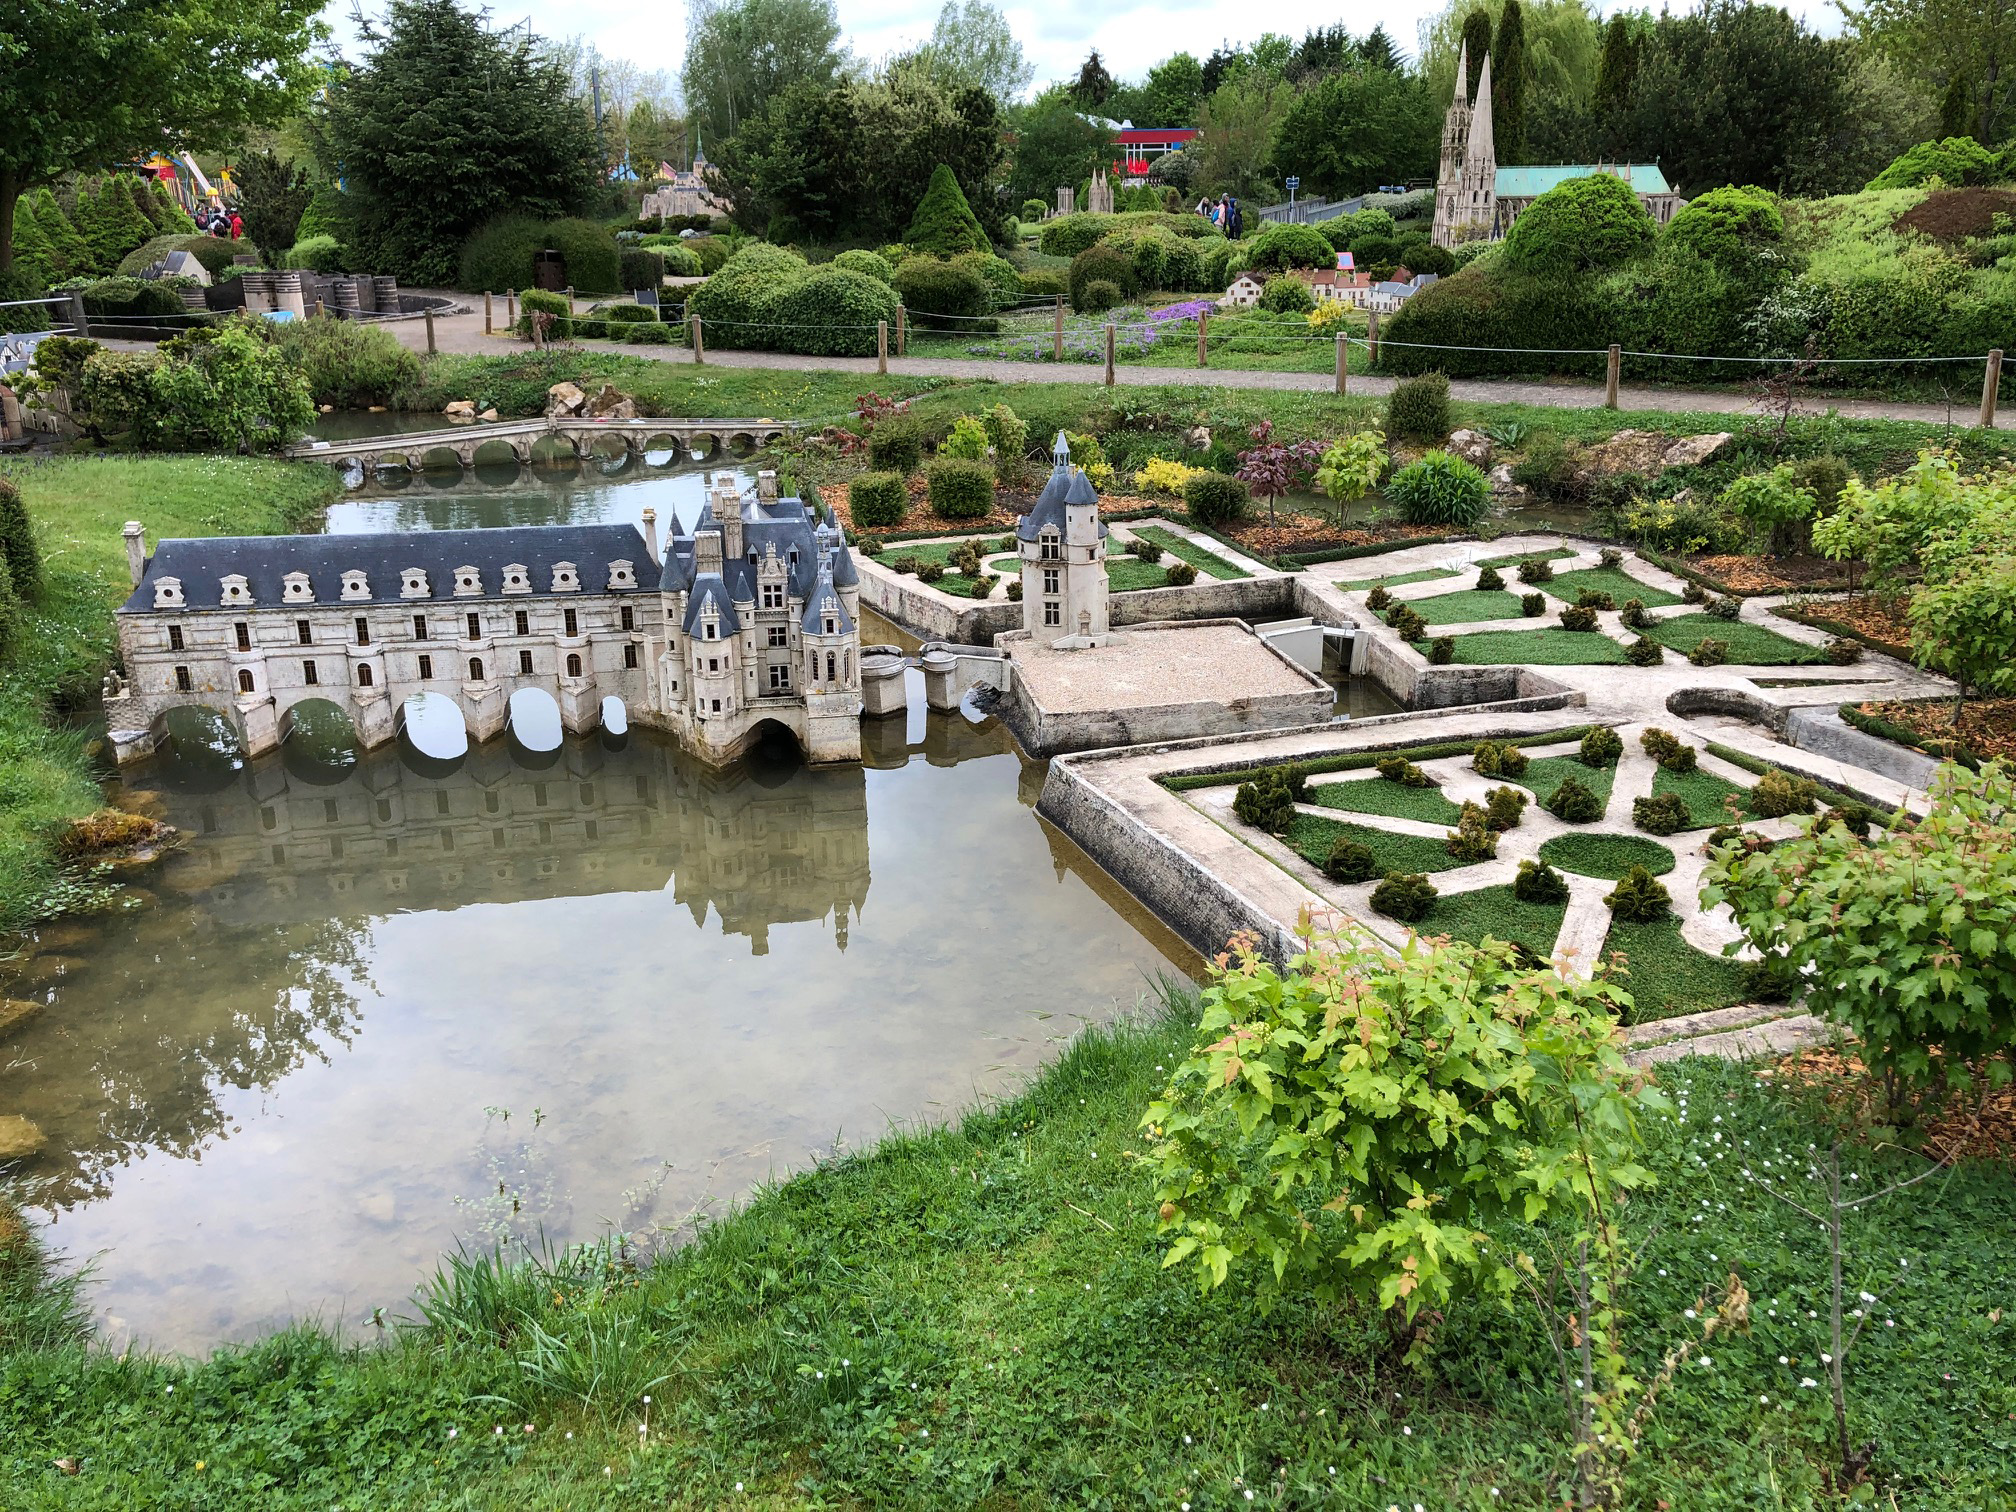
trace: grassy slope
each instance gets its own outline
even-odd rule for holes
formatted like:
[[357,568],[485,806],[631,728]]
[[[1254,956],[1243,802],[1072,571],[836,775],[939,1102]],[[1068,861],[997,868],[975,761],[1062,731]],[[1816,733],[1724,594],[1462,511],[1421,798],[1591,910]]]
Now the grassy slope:
[[[0,1325],[0,1505],[24,1510],[196,1507],[211,1512],[324,1512],[327,1507],[513,1509],[792,1507],[1317,1507],[1558,1508],[1566,1425],[1548,1348],[1526,1308],[1457,1303],[1419,1370],[1395,1361],[1381,1320],[1292,1293],[1264,1316],[1239,1289],[1205,1297],[1188,1268],[1163,1270],[1146,1180],[1132,1165],[1139,1113],[1191,1036],[1174,1018],[1085,1035],[1022,1097],[946,1131],[904,1135],[767,1192],[684,1251],[631,1268],[558,1277],[525,1271],[459,1290],[446,1327],[357,1352],[303,1329],[197,1365],[21,1345]],[[1630,1506],[1708,1512],[1819,1506],[1828,1422],[1823,1392],[1797,1388],[1824,1346],[1823,1241],[1718,1156],[1740,1138],[1766,1158],[1833,1137],[1795,1102],[1738,1068],[1697,1061],[1659,1070],[1668,1090],[1688,1096],[1688,1123],[1654,1125],[1647,1159],[1660,1184],[1631,1203],[1627,1225],[1648,1246],[1634,1290],[1634,1365],[1645,1375],[1688,1327],[1680,1312],[1737,1267],[1754,1295],[1751,1331],[1715,1340],[1712,1369],[1691,1363],[1663,1394],[1631,1480]],[[1878,1439],[1877,1476],[1903,1509],[1998,1506],[2007,1485],[2005,1417],[2016,1403],[2016,1329],[1989,1320],[2007,1301],[2006,1233],[2016,1221],[2016,1192],[1999,1166],[1963,1165],[1950,1177],[1857,1215],[1851,1288],[1873,1273],[1899,1283],[1854,1358],[1849,1423],[1856,1442]],[[575,1363],[592,1333],[612,1384],[574,1399],[538,1369],[532,1318]],[[1862,1179],[1914,1169],[1909,1157],[1849,1148]],[[1501,1225],[1505,1242],[1532,1247],[1535,1236]]]
[[269,533],[308,522],[335,494],[338,486],[330,470],[244,459],[203,457],[76,456],[6,468],[20,487],[44,555],[48,589],[26,626],[0,684],[0,928],[19,924],[32,914],[57,875],[46,841],[54,825],[99,806],[98,790],[82,739],[50,725],[49,714],[88,702],[112,660],[115,642],[109,611],[131,591],[120,528],[134,518],[146,525],[150,545],[162,536]]

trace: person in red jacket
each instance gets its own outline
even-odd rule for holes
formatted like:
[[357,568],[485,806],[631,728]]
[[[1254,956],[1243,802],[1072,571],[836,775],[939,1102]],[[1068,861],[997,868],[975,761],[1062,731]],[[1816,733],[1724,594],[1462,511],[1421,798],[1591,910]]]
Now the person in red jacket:
[[232,239],[242,239],[243,231],[243,223],[241,215],[234,211],[230,218],[230,234]]

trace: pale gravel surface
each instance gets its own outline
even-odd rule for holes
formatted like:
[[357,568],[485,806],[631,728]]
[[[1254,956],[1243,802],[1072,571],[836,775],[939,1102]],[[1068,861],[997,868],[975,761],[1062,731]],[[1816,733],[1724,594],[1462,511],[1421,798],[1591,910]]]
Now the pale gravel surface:
[[1203,624],[1162,629],[1117,631],[1112,644],[1083,650],[1062,651],[1027,643],[1015,643],[1010,652],[1038,707],[1055,713],[1142,708],[1197,702],[1217,704],[1231,700],[1304,693],[1321,684],[1280,657],[1248,630],[1234,625]]

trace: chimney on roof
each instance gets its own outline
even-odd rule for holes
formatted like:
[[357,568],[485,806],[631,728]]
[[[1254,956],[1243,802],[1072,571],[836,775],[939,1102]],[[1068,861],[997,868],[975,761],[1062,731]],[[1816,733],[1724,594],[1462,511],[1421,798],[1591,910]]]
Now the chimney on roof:
[[656,565],[660,559],[655,508],[645,507],[642,512],[643,534],[649,560]]
[[137,521],[127,521],[124,526],[122,534],[125,542],[131,582],[134,587],[139,586],[144,575],[145,562],[144,533],[141,523]]
[[722,535],[717,529],[697,533],[694,538],[695,553],[694,568],[696,577],[709,574],[720,575],[722,571],[723,555]]

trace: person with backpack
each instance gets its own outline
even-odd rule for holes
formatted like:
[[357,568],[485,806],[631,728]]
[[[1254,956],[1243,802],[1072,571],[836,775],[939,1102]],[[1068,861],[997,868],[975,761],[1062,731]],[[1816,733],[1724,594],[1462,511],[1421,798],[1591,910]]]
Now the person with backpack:
[[1229,239],[1236,240],[1241,238],[1243,231],[1243,212],[1235,198],[1227,198],[1227,234]]

